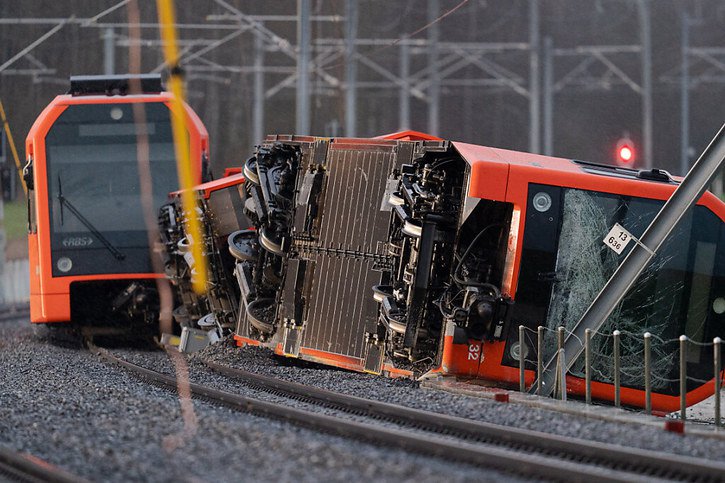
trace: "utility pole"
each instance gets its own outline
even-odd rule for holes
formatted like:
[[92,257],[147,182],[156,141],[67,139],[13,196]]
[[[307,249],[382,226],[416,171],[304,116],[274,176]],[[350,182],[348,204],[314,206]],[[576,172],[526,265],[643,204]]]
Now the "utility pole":
[[104,75],[111,75],[115,73],[115,36],[113,27],[107,27],[102,31],[101,38],[103,39],[104,49]]
[[689,57],[688,59],[690,21],[687,12],[684,10],[682,19],[681,46],[681,125],[681,144],[680,175],[685,176],[689,169],[689,153],[690,147],[689,134],[690,102],[689,85],[690,81],[689,70]]
[[254,97],[253,102],[253,144],[261,143],[265,134],[264,131],[264,105],[265,101],[264,78],[264,61],[265,47],[264,40],[259,32],[255,32],[254,37],[254,72],[253,93]]
[[345,134],[348,138],[357,136],[356,123],[357,111],[356,107],[357,95],[357,54],[356,45],[358,25],[358,0],[346,0],[346,50],[345,54],[346,74],[345,107]]
[[539,39],[540,35],[539,28],[539,11],[538,0],[529,0],[529,43],[530,61],[529,96],[529,151],[533,153],[539,153],[541,145],[540,134],[540,61],[539,56],[540,44]]
[[544,119],[543,126],[544,133],[543,140],[543,154],[553,156],[553,133],[554,129],[553,120],[554,90],[554,67],[553,42],[551,38],[547,36],[544,40],[544,53],[543,57],[544,61],[543,76],[544,76],[543,87],[543,115]]
[[399,88],[399,130],[402,131],[411,129],[410,120],[410,58],[409,45],[404,42],[400,44],[399,75],[402,82]]
[[298,0],[298,17],[297,42],[298,46],[297,69],[296,110],[296,133],[299,135],[310,135],[310,91],[311,33],[310,0]]
[[430,81],[428,93],[428,130],[431,135],[440,135],[439,123],[440,111],[440,82],[441,78],[440,73],[436,65],[439,57],[439,24],[436,20],[439,14],[439,0],[428,0],[428,23],[433,23],[428,30],[428,59],[429,79]]
[[652,62],[651,33],[650,4],[649,0],[639,0],[638,5],[639,9],[640,33],[642,48],[642,91],[641,95],[642,99],[643,135],[643,160],[645,169],[651,169],[653,164],[652,156],[653,152],[652,104]]

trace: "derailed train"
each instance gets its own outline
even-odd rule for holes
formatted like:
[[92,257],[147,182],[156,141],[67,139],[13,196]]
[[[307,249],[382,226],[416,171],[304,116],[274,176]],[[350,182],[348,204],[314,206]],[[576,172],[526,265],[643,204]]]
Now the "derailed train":
[[[188,327],[218,331],[233,330],[236,343],[268,347],[278,354],[371,373],[412,377],[446,374],[488,380],[504,385],[518,383],[518,354],[525,351],[527,384],[535,380],[536,327],[569,327],[576,322],[627,253],[617,254],[601,242],[616,222],[636,237],[641,235],[678,183],[661,170],[640,171],[447,141],[411,131],[374,139],[325,138],[270,135],[243,167],[243,174],[199,186],[199,215],[207,228],[205,242],[210,259],[210,292],[203,298],[192,294],[189,283],[194,274],[188,263],[178,201],[164,208],[160,220],[168,250],[167,271],[179,288],[183,305],[177,310]],[[683,333],[696,343],[688,353],[687,404],[694,404],[713,393],[712,349],[703,343],[725,333],[725,204],[707,192],[673,234],[604,327],[640,337],[646,331],[653,333],[654,386],[653,409],[667,412],[679,407],[676,338]],[[641,338],[633,337],[623,347],[622,404],[645,406],[641,369]],[[593,397],[600,400],[613,400],[611,339],[603,335],[595,339]],[[583,367],[579,363],[566,378],[571,394],[584,394]],[[554,335],[546,336],[546,358],[555,351]],[[519,345],[518,326],[527,327],[524,347]]]

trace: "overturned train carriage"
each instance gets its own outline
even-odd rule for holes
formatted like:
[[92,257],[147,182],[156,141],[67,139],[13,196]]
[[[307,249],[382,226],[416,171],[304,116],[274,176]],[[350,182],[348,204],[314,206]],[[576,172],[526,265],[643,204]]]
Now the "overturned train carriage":
[[[164,247],[164,268],[167,276],[175,287],[179,303],[174,312],[174,319],[182,326],[183,343],[189,335],[184,334],[188,331],[201,338],[206,331],[209,340],[215,340],[226,331],[230,331],[234,328],[239,311],[238,306],[239,292],[233,273],[235,260],[228,250],[228,236],[250,227],[250,223],[243,213],[243,205],[245,197],[244,178],[240,173],[195,186],[194,191],[197,208],[193,214],[184,213],[180,191],[171,193],[169,203],[162,206],[159,212],[160,237]],[[186,216],[197,216],[203,229],[203,251],[208,260],[206,277],[207,285],[205,294],[196,294],[192,288],[192,281],[198,274],[191,252],[191,238],[185,231]]]
[[[518,383],[518,355],[525,351],[527,383],[535,380],[536,327],[545,326],[544,359],[556,350],[555,328],[572,328],[632,246],[618,254],[603,244],[603,238],[616,222],[636,237],[642,233],[678,184],[665,171],[639,171],[446,141],[424,136],[394,136],[376,139],[335,139],[271,135],[245,165],[245,212],[256,228],[229,236],[229,249],[236,261],[232,269],[239,286],[239,313],[235,337],[239,344],[265,345],[279,354],[367,372],[417,377],[428,374],[451,374],[510,384]],[[653,333],[653,408],[666,411],[678,407],[678,335],[685,334],[696,343],[688,353],[688,405],[703,399],[713,391],[712,349],[703,343],[722,335],[725,316],[725,205],[707,192],[665,245],[593,342],[593,394],[599,400],[613,400],[612,340],[606,335],[616,328],[628,337],[622,344],[622,403],[643,407],[642,333]],[[578,364],[568,377],[568,392],[583,395],[583,364]],[[525,345],[519,345],[518,326],[526,327]]]

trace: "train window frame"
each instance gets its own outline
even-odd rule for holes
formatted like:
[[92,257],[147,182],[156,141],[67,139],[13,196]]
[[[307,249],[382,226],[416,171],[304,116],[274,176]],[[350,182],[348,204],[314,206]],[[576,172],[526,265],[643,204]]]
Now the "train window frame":
[[[105,104],[80,104],[69,106],[46,134],[45,166],[47,187],[48,223],[54,277],[72,276],[96,273],[143,273],[151,271],[147,230],[142,213],[143,207],[139,190],[137,154],[137,134],[129,128],[129,120],[133,120],[133,102]],[[155,209],[167,202],[168,193],[178,189],[178,174],[171,125],[172,112],[167,104],[159,101],[146,103],[146,133],[148,137]],[[63,272],[57,267],[56,259],[73,256],[74,262],[71,270]],[[104,151],[84,154],[87,149],[94,146],[103,146]],[[109,126],[115,123],[124,127],[117,136]],[[86,127],[93,124],[109,125],[100,129]],[[119,206],[123,206],[124,219],[117,216]],[[138,211],[139,216],[131,216]]]
[[[677,337],[682,334],[693,337],[688,352],[688,370],[702,379],[712,377],[711,348],[702,346],[720,331],[719,326],[725,326],[725,314],[721,316],[706,309],[720,293],[716,291],[720,280],[725,279],[725,223],[708,207],[699,205],[689,212],[677,230],[677,235],[669,237],[658,253],[662,264],[648,276],[646,270],[614,313],[624,317],[633,315],[627,336],[640,337],[663,313],[667,320],[677,320],[676,324],[662,323],[662,349],[670,360],[678,357]],[[576,251],[576,243],[592,243],[590,258],[614,258],[609,271],[615,270],[630,251],[631,245],[619,256],[600,243],[605,233],[617,221],[639,238],[666,201],[630,195],[621,195],[572,187],[561,187],[530,183],[528,189],[527,222],[524,234],[524,258],[527,252],[526,239],[537,246],[527,247],[532,254],[541,259],[540,250],[553,251],[552,272],[529,273],[525,282],[523,277],[527,262],[522,258],[520,280],[531,285],[530,290],[539,294],[538,298],[517,297],[515,312],[521,322],[530,325],[532,314],[551,330],[557,320],[565,321],[568,329],[579,320],[581,314],[571,312],[571,308],[555,309],[556,285],[567,267],[561,259],[562,251]],[[564,199],[566,192],[588,193],[599,204],[605,216],[584,240],[565,246],[562,238],[569,229],[565,217],[565,203],[575,203]],[[545,190],[550,191],[556,209],[548,212],[552,218],[537,222],[532,195]],[[609,321],[598,337],[604,340],[598,350],[611,355],[611,338],[605,333],[613,328],[621,329],[619,320],[612,325]],[[658,391],[674,394],[680,389],[667,380],[676,368],[669,367],[660,378]],[[547,330],[547,357],[556,345],[554,333]],[[622,380],[623,386],[641,389],[637,376],[630,381]],[[583,357],[572,370],[572,374],[582,375]],[[594,379],[611,384],[611,379],[595,372]],[[703,270],[701,256],[705,256],[713,266]],[[592,287],[588,295],[595,296],[602,287]],[[562,293],[569,298],[578,296],[564,288]],[[516,336],[510,334],[506,345],[515,343]],[[670,306],[657,302],[670,296]],[[691,309],[691,303],[697,303],[699,312]],[[575,200],[580,210],[585,200]],[[578,241],[580,236],[569,233],[569,237]],[[507,358],[503,363],[509,365],[516,362]],[[548,300],[542,307],[542,296]],[[607,273],[603,283],[612,275]],[[704,286],[708,293],[701,293]]]

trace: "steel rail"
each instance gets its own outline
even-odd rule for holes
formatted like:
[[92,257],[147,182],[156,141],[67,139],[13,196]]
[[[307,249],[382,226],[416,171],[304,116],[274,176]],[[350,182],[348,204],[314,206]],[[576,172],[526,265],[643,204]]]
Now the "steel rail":
[[[274,390],[295,393],[296,389],[304,393],[303,397],[319,400],[338,408],[345,406],[349,412],[436,432],[434,434],[384,427],[379,424],[359,422],[230,393],[190,382],[190,391],[196,396],[246,412],[283,420],[306,427],[349,438],[359,439],[484,467],[494,467],[514,473],[549,477],[554,479],[579,480],[594,478],[598,481],[660,481],[664,479],[717,481],[725,470],[725,464],[706,462],[675,455],[659,456],[653,452],[566,438],[447,416],[339,394],[294,383],[295,389],[285,388],[287,382],[275,380]],[[93,350],[106,360],[117,364],[143,379],[171,390],[176,390],[176,378],[127,362],[105,350],[90,346]],[[603,466],[602,452],[611,455],[616,448],[617,468]],[[576,459],[590,460],[584,464]]]
[[207,367],[228,377],[235,378],[254,388],[305,401],[311,401],[354,413],[405,424],[418,428],[486,443],[497,441],[510,445],[524,446],[547,454],[564,455],[615,468],[640,468],[644,472],[650,471],[652,476],[687,480],[701,478],[719,480],[725,472],[725,464],[672,454],[662,454],[653,451],[538,432],[451,416],[349,395],[250,372],[245,370],[221,365],[207,360],[201,360]]
[[35,457],[27,456],[5,448],[0,448],[0,477],[6,477],[13,481],[32,483],[46,482],[53,483],[78,483],[84,481],[77,476],[68,473],[46,462]]

